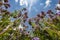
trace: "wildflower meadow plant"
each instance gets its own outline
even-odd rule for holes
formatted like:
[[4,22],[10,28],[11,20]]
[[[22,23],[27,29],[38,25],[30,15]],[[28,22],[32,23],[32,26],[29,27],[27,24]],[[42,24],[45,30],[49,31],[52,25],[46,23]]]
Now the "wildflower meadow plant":
[[[0,40],[60,40],[60,14],[57,14],[52,11],[53,10],[48,10],[47,12],[41,11],[41,13],[39,14],[37,14],[37,16],[33,18],[29,18],[27,9],[25,8],[18,10],[13,11],[15,12],[10,12],[6,9],[10,8],[10,3],[9,5],[8,0],[3,0],[3,3],[2,0],[0,0]],[[3,4],[5,9],[3,9],[2,5],[3,7]],[[24,24],[27,22],[29,24]],[[48,18],[47,16],[48,14]],[[23,12],[24,11],[26,12]],[[13,19],[13,20],[12,21],[12,19]],[[29,29],[30,28],[32,29]]]

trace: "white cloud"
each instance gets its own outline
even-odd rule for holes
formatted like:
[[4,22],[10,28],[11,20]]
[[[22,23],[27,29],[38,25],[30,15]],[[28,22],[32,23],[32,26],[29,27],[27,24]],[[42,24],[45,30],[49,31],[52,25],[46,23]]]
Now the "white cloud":
[[45,4],[47,5],[44,7],[45,8],[49,6],[50,6],[51,0],[46,0]]
[[18,2],[18,0],[15,0],[15,2]]
[[60,9],[60,4],[55,5],[58,6]]
[[30,0],[29,3],[30,1],[29,6],[29,12],[30,12],[34,4],[37,3],[37,0]]
[[24,6],[23,5],[27,7],[28,7],[29,13],[31,11],[32,7],[37,1],[38,0],[20,0],[20,6]]
[[[60,8],[60,4],[56,4],[56,7]],[[60,10],[57,10],[57,13],[60,13]]]
[[25,5],[27,8],[28,5],[28,1],[26,0],[20,0],[20,4],[21,6]]
[[[19,0],[20,2],[19,1],[20,6],[28,8],[29,13],[30,12],[34,4],[37,3],[38,0]],[[18,2],[18,0],[16,0],[14,1]]]

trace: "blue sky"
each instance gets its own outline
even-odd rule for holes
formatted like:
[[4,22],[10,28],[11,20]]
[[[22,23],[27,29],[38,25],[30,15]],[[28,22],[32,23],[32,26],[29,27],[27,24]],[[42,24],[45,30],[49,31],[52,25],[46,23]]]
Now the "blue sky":
[[24,0],[26,1],[23,0],[24,3],[25,1],[25,5],[23,2],[21,5],[21,0],[9,0],[9,2],[11,6],[8,10],[12,12],[15,10],[19,10],[24,7],[26,7],[27,8],[29,13],[28,12],[29,17],[34,17],[39,13],[42,11],[46,11],[45,12],[50,9],[54,11],[55,13],[56,9],[55,11],[56,4],[58,3],[58,0]]

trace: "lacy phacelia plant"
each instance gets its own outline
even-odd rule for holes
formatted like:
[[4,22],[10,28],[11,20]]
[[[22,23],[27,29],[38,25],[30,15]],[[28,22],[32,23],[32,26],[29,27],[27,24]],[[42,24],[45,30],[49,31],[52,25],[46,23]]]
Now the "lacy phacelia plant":
[[[40,14],[36,14],[38,15],[34,18],[30,18],[29,20],[28,15],[28,13],[26,8],[20,9],[22,10],[15,11],[11,13],[7,10],[10,6],[10,4],[8,4],[8,0],[0,0],[0,40],[60,40],[60,15],[53,12],[52,10],[48,10],[47,12],[41,11],[41,13]],[[28,31],[28,27],[32,28]],[[2,8],[3,4],[4,6],[5,9]],[[27,22],[29,24],[24,24]],[[26,12],[23,12],[24,11]],[[27,26],[28,25],[30,26]]]

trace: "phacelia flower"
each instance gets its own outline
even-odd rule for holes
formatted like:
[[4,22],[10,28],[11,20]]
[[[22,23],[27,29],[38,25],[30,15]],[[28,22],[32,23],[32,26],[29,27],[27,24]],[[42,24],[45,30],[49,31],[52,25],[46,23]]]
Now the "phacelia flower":
[[40,40],[38,37],[34,37],[32,40]]

